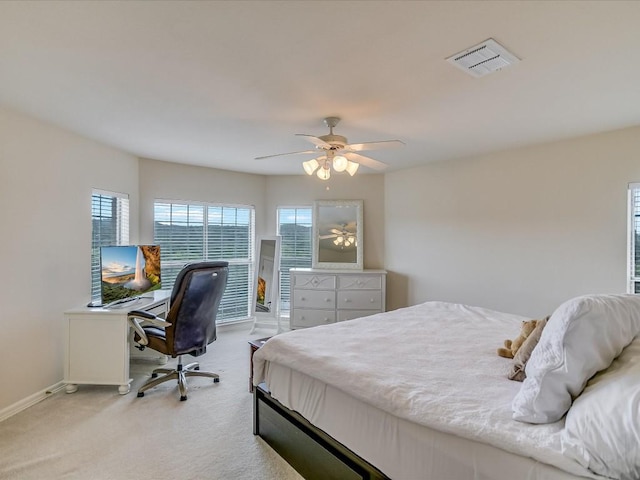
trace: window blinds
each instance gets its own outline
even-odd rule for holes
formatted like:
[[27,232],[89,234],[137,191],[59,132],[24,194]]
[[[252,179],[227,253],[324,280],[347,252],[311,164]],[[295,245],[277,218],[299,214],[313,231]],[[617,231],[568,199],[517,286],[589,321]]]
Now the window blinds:
[[312,261],[312,244],[311,240],[312,222],[312,207],[279,207],[278,212],[278,233],[281,237],[280,288],[280,311],[285,312],[290,311],[290,281],[289,268],[304,268],[311,267]]
[[156,201],[154,205],[154,241],[161,246],[162,278],[163,288],[172,288],[177,275],[186,263],[208,260],[223,260],[229,262],[229,276],[227,286],[218,313],[218,322],[222,323],[248,317],[250,313],[250,290],[252,283],[253,247],[254,237],[254,207]]
[[628,270],[629,274],[629,280],[628,293],[640,293],[640,183],[633,183],[629,185],[629,227],[628,254],[629,266]]
[[114,245],[129,245],[129,195],[98,190],[93,190],[91,207],[92,217],[91,282],[91,297],[93,302],[99,300],[101,288],[100,283],[100,247]]

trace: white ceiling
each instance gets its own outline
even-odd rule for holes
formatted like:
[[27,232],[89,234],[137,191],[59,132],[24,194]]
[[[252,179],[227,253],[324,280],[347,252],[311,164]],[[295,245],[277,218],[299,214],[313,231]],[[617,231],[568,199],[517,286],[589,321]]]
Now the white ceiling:
[[[311,157],[286,157],[257,161],[253,157],[308,149],[310,145],[295,133],[322,135],[328,132],[321,119],[333,115],[343,117],[335,132],[354,142],[399,139],[407,144],[402,149],[368,152],[371,157],[388,163],[391,170],[640,124],[640,1],[604,1],[256,1],[122,1],[20,2],[4,1],[0,3],[0,103],[142,157],[263,174],[303,174],[300,161]],[[473,78],[445,61],[447,57],[492,37],[522,60],[516,65],[481,78]]]

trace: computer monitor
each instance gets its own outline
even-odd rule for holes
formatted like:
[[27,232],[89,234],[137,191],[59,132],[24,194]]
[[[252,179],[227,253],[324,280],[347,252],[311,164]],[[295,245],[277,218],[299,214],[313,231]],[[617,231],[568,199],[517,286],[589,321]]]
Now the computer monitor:
[[104,307],[139,297],[148,292],[161,288],[160,251],[160,247],[156,245],[136,245],[132,246],[109,246],[101,247],[101,300]]

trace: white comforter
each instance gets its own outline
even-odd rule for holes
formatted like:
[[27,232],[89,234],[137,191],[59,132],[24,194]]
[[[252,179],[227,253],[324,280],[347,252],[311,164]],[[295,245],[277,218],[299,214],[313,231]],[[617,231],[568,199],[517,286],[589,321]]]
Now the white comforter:
[[512,420],[511,401],[522,384],[506,379],[512,361],[497,356],[496,350],[506,338],[513,338],[519,333],[522,317],[481,308],[441,302],[428,302],[420,305],[340,323],[284,333],[269,340],[254,356],[254,384],[269,380],[269,361],[282,364],[336,387],[358,399],[396,416],[441,431],[489,444],[522,456],[527,456],[578,475],[585,475],[585,470],[560,452],[560,434],[565,420],[545,425],[529,425]]

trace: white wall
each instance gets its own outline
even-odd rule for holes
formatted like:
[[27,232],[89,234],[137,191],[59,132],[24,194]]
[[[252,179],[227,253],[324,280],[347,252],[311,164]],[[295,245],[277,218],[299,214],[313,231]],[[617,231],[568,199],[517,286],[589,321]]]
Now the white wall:
[[2,270],[0,277],[0,384],[0,413],[7,407],[63,380],[64,350],[64,310],[90,301],[91,209],[92,188],[129,193],[132,221],[131,235],[134,242],[137,234],[138,180],[138,158],[12,111],[0,108],[0,220],[2,224],[0,239],[0,255]]
[[440,300],[472,304],[534,317],[549,314],[561,302],[575,295],[591,293],[624,292],[626,288],[627,183],[640,180],[640,127],[622,130],[452,162],[432,164],[419,168],[387,174],[385,179],[386,211],[386,267],[389,271],[389,308],[395,308],[430,300]]
[[265,189],[266,181],[264,176],[247,174],[196,166],[191,166],[161,161],[146,159],[140,159],[140,232],[141,242],[153,243],[153,203],[157,199],[180,201],[196,201],[255,206],[256,226],[256,235],[265,234],[264,220],[267,215],[265,211]]
[[384,188],[384,174],[365,174],[357,173],[353,178],[345,174],[334,175],[326,182],[320,181],[316,176],[269,176],[266,180],[267,227],[272,229],[267,234],[275,234],[276,222],[276,208],[283,206],[312,206],[315,200],[363,200],[364,248],[364,268],[375,269],[384,268],[385,263],[384,254],[384,234],[385,222],[384,201],[385,197]]

